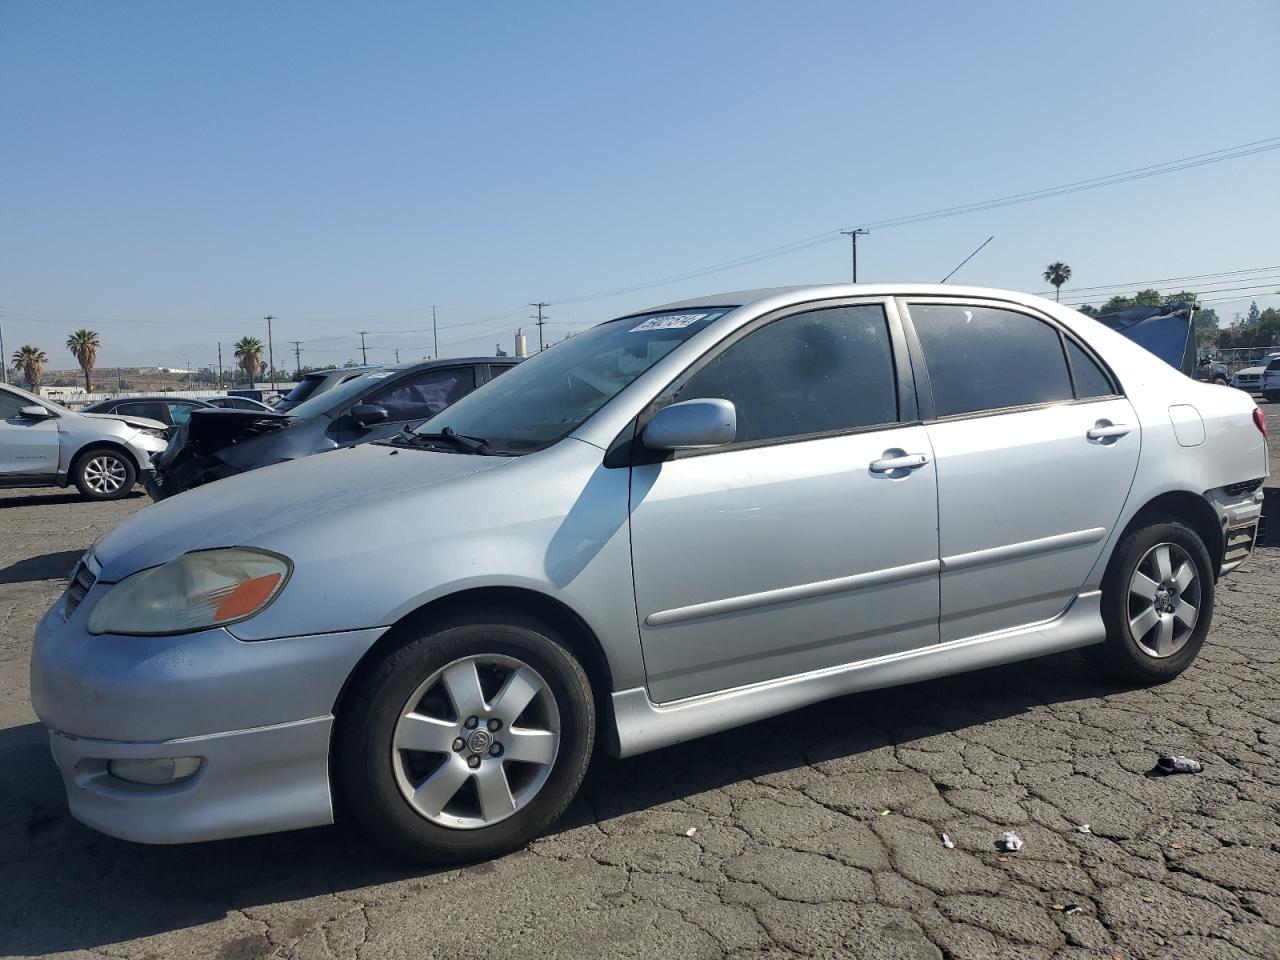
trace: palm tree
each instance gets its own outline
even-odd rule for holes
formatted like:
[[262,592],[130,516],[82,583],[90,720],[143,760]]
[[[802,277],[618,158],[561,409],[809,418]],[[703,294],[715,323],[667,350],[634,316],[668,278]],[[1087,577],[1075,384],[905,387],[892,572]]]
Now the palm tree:
[[261,341],[254,337],[247,336],[242,338],[235,344],[234,353],[239,365],[245,372],[249,379],[249,389],[255,389],[255,379],[261,363],[261,357],[264,347]]
[[15,370],[21,371],[30,390],[35,391],[43,371],[43,365],[49,362],[49,358],[40,348],[30,345],[24,345],[12,354],[12,365]]
[[1070,266],[1060,261],[1048,265],[1043,274],[1043,279],[1055,287],[1055,300],[1060,302],[1060,288],[1072,275]]
[[79,329],[67,337],[66,346],[76,359],[84,373],[86,394],[92,392],[91,379],[91,373],[95,365],[97,352],[101,347],[101,342],[98,334],[94,331],[86,329]]

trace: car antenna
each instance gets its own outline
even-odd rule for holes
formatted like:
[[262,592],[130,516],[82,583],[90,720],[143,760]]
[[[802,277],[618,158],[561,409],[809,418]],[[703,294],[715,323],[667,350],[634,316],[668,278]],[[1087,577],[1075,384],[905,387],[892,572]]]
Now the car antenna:
[[965,258],[952,271],[942,278],[941,283],[945,283],[989,243],[994,239],[994,235],[992,235]]

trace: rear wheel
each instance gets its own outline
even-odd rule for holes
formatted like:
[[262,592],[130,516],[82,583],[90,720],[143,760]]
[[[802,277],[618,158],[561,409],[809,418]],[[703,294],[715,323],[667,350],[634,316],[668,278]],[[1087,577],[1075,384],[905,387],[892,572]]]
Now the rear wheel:
[[122,498],[131,492],[137,480],[137,470],[130,456],[112,448],[98,447],[84,451],[77,458],[72,468],[71,478],[81,494],[90,500],[113,500]]
[[1176,518],[1156,517],[1126,534],[1116,549],[1103,585],[1102,609],[1107,631],[1106,642],[1092,658],[1116,674],[1140,683],[1159,683],[1173,679],[1190,665],[1202,646],[1211,622],[1215,588],[1212,561],[1200,536],[1190,527]]
[[558,818],[576,793],[586,771],[594,740],[595,716],[591,688],[580,663],[548,627],[513,615],[501,618],[473,618],[440,628],[389,651],[363,675],[349,704],[343,708],[336,737],[336,772],[347,806],[367,832],[391,850],[424,862],[447,863],[495,856],[522,846]]

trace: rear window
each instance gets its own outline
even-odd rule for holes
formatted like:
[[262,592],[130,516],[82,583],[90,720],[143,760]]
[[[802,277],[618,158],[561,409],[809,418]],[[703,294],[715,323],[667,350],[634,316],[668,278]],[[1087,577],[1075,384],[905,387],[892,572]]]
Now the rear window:
[[1275,372],[1280,371],[1280,357],[1271,361],[1266,368],[1268,372]]
[[326,375],[307,375],[286,395],[285,399],[292,404],[300,403],[312,394],[324,379]]

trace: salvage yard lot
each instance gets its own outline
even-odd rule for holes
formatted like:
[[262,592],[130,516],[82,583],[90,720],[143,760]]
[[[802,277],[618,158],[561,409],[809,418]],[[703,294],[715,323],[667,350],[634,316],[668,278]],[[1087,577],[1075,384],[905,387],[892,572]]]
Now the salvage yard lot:
[[[98,505],[54,490],[0,492],[0,955],[253,958],[672,957],[843,955],[876,958],[1280,958],[1280,550],[1265,549],[1222,586],[1208,647],[1186,675],[1165,687],[1143,690],[1100,680],[1076,654],[843,699],[624,762],[598,756],[580,797],[555,832],[512,856],[460,869],[431,871],[392,861],[335,828],[185,847],[142,847],[103,837],[70,820],[44,737],[27,700],[27,660],[35,622],[63,588],[65,573],[94,538],[148,502],[142,497]],[[1200,758],[1204,774],[1164,778],[1146,776],[1163,751]],[[1022,851],[1002,855],[994,844],[1010,828],[1026,841]],[[1267,405],[1275,437],[1280,405]]]

